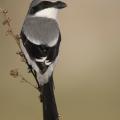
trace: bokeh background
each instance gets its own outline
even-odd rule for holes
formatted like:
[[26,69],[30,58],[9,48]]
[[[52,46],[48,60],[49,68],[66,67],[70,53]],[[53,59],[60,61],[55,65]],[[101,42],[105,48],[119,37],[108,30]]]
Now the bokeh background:
[[[61,46],[60,59],[58,64],[56,68],[54,76],[56,89],[55,91],[57,103],[60,115],[62,116],[61,120],[120,120],[120,0],[66,0],[68,7],[59,13],[59,19],[62,36],[62,41]],[[20,82],[20,79],[13,79],[9,74],[10,69],[18,68],[22,75],[26,77],[29,81],[35,84],[33,77],[27,73],[26,66],[21,62],[20,57],[15,54],[18,49],[16,44],[12,38],[5,36],[5,29],[0,23],[0,115],[0,120],[42,120],[42,106],[39,101],[38,97],[39,93],[35,89],[28,85]],[[17,34],[19,33],[31,0],[0,0],[0,7],[5,8],[9,10],[9,15],[11,16],[13,28]],[[3,19],[0,15],[0,22],[1,24]]]

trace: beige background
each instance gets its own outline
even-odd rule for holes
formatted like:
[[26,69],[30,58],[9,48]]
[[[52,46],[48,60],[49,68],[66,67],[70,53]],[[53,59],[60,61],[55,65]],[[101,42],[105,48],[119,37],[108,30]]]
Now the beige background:
[[[58,64],[54,75],[56,88],[56,96],[59,112],[62,116],[62,120],[120,120],[120,0],[65,0],[68,4],[68,8],[64,9],[60,14],[60,23],[62,35],[61,54],[59,64]],[[20,79],[14,79],[8,75],[11,68],[18,68],[21,72],[27,79],[33,83],[35,83],[32,77],[27,74],[26,66],[20,62],[20,58],[15,54],[17,50],[17,46],[14,41],[11,37],[5,37],[5,30],[1,24],[0,25],[0,120],[42,120],[42,116],[41,105],[39,102],[38,95],[39,95],[37,91],[28,85],[20,83]],[[30,0],[0,0],[0,7],[8,9],[11,17],[13,21],[13,26],[16,32],[19,32],[30,2]],[[0,24],[3,21],[0,15]]]

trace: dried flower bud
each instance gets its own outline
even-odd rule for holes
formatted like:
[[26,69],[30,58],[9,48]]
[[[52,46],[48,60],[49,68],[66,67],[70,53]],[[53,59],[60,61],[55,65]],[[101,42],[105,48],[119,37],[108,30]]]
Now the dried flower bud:
[[9,13],[7,12],[9,11],[4,9],[1,11],[5,14]]
[[2,24],[4,25],[8,24],[8,20],[5,20],[5,22],[4,20]]
[[7,31],[8,35],[10,33],[12,33],[12,31],[9,27]]
[[10,75],[14,77],[15,78],[17,78],[19,74],[17,69],[12,70],[10,71]]
[[17,40],[20,40],[21,38],[19,34],[17,34],[16,37]]

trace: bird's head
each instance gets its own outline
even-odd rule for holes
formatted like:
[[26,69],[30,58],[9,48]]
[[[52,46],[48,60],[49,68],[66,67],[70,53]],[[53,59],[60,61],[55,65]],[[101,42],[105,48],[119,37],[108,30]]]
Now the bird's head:
[[30,8],[28,14],[31,15],[38,17],[42,17],[55,18],[57,15],[58,10],[65,8],[67,6],[65,2],[57,0],[33,0],[30,6]]

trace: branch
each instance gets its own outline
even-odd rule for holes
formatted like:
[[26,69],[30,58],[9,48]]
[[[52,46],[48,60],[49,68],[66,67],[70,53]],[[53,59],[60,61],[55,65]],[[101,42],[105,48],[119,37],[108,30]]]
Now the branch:
[[7,35],[10,35],[15,41],[19,48],[20,52],[16,53],[19,55],[20,55],[20,56],[24,62],[27,62],[23,59],[25,59],[24,54],[22,52],[20,45],[20,40],[21,38],[19,34],[15,34],[12,28],[11,21],[11,19],[8,15],[8,10],[7,10],[0,8],[0,12],[4,19],[4,20],[2,24],[4,25],[2,26],[7,26],[7,32],[6,30]]
[[0,8],[0,12],[4,18],[3,24],[5,27],[5,24],[8,28],[7,33],[12,37],[13,37],[17,44],[20,50],[21,50],[20,44],[19,39],[20,41],[20,35],[19,34],[15,34],[12,28],[11,24],[11,20],[9,16],[8,15],[8,11],[4,9]]
[[[20,44],[20,40],[21,38],[19,34],[15,34],[12,28],[11,21],[11,19],[8,15],[8,10],[7,10],[0,8],[0,14],[3,16],[4,20],[2,24],[4,25],[2,26],[7,26],[7,31],[6,31],[8,35],[10,35],[15,41],[19,48],[19,51],[21,51],[16,53],[22,58],[22,62],[24,62],[27,66],[29,70],[29,72],[31,72],[35,79],[37,83],[38,87],[38,90],[40,88],[39,83],[38,83],[36,75],[33,69],[31,68],[30,67],[22,51]],[[27,81],[26,81],[27,83],[29,82]]]
[[19,73],[21,72],[18,72],[18,69],[15,69],[10,71],[10,75],[14,77],[14,78],[18,78],[18,76],[21,80],[21,82],[23,82],[38,90],[38,88],[26,79],[25,80],[25,76],[24,78],[22,74]]

